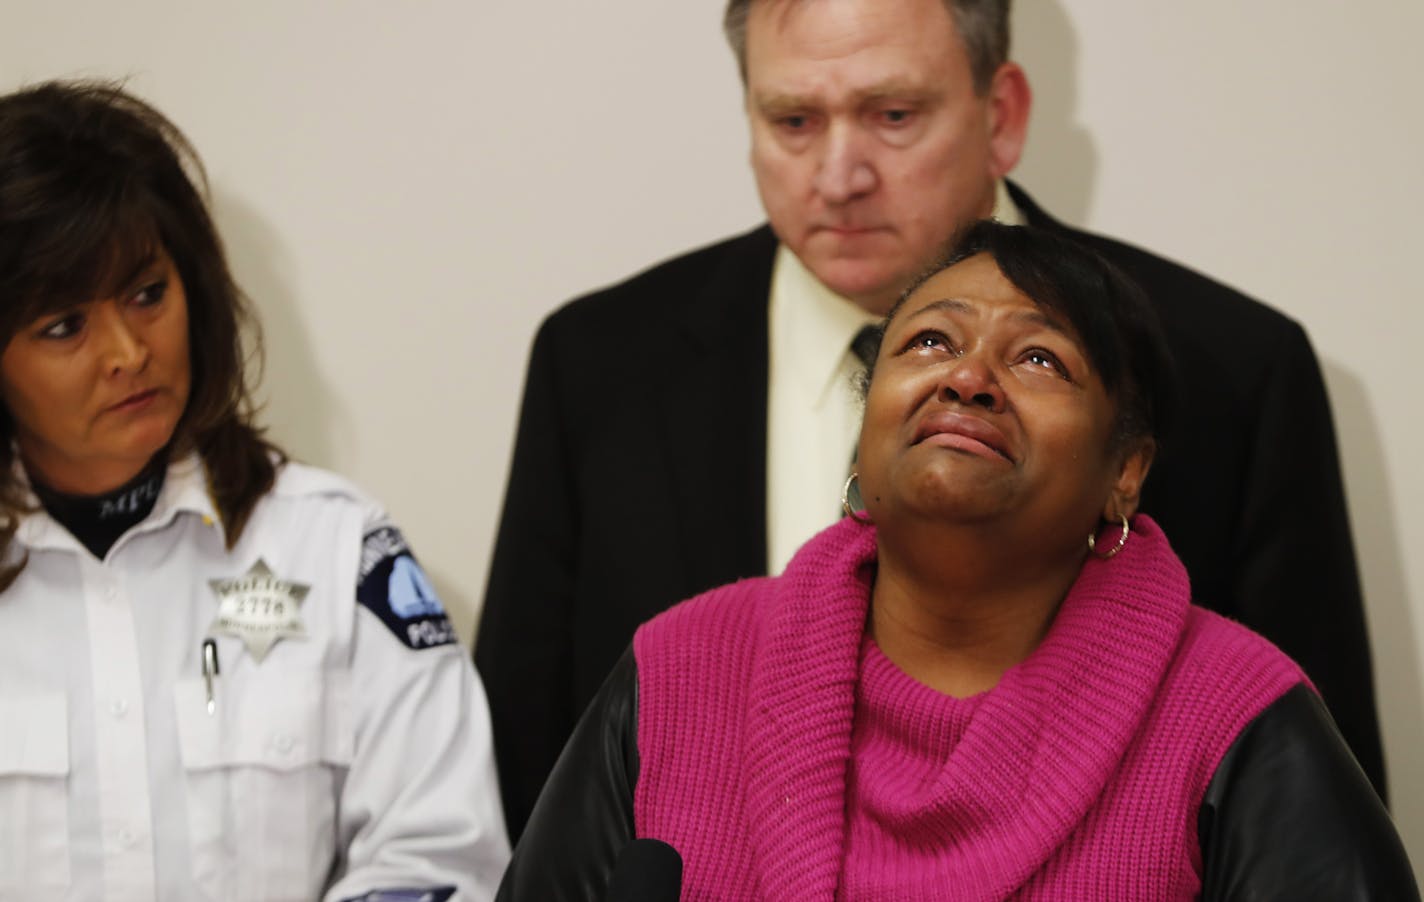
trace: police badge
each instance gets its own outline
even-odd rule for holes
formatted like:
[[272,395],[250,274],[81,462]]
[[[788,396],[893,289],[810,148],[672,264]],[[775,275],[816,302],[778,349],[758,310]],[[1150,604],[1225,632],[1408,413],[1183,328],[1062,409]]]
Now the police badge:
[[260,664],[276,642],[284,638],[307,638],[300,607],[310,589],[309,585],[278,579],[260,557],[244,575],[231,579],[208,581],[220,602],[219,610],[209,632],[213,635],[228,635],[240,638],[256,661]]

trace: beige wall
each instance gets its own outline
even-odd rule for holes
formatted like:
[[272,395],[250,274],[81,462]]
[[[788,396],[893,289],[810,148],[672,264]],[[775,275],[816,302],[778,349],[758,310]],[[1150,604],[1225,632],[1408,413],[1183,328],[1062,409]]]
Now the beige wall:
[[[262,309],[268,334],[268,422],[297,455],[344,472],[387,501],[470,635],[502,489],[528,341],[539,318],[563,298],[757,221],[734,70],[717,34],[719,2],[499,3],[449,0],[208,3],[6,1],[0,21],[0,91],[30,80],[74,74],[123,75],[184,127],[204,155],[237,274]],[[1423,307],[1412,268],[1419,232],[1410,219],[1424,204],[1424,60],[1411,43],[1424,29],[1424,6],[1404,0],[1102,3],[1097,0],[1019,0],[1017,48],[1038,92],[1029,154],[1017,175],[1058,215],[1187,261],[1276,305],[1308,326],[1324,364],[1336,412],[1368,601],[1397,817],[1418,870],[1424,862],[1424,554]]]

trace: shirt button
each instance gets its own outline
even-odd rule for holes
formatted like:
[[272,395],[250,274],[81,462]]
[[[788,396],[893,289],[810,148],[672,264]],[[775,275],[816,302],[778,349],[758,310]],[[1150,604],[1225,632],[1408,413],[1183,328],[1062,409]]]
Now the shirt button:
[[117,719],[123,719],[128,711],[128,703],[123,699],[115,699],[110,702],[109,709],[110,713]]
[[114,602],[118,600],[119,595],[118,588],[111,586],[106,589],[105,594],[106,599],[111,602]]
[[119,830],[117,835],[119,841],[123,846],[130,847],[135,844],[136,838],[136,833],[130,828],[124,827]]
[[276,750],[284,755],[290,754],[294,747],[294,740],[290,735],[284,734],[277,734],[273,739],[273,745]]

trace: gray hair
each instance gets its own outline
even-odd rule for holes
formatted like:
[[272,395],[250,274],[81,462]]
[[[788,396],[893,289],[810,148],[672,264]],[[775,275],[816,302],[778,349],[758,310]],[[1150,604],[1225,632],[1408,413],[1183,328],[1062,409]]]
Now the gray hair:
[[[976,93],[981,96],[987,93],[995,72],[1008,58],[1010,38],[1009,24],[1011,0],[943,0],[967,52]],[[747,77],[746,36],[749,11],[755,0],[729,0],[723,19],[724,32],[737,60],[743,83]]]

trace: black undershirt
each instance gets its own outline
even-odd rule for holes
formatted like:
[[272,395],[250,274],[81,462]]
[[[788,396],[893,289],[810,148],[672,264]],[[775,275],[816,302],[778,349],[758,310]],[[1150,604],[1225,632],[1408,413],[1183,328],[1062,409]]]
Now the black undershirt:
[[163,454],[158,454],[137,476],[118,488],[99,495],[77,495],[60,492],[32,479],[33,491],[47,512],[78,539],[97,558],[102,560],[119,537],[130,528],[143,520],[151,512],[162,489],[167,469]]

